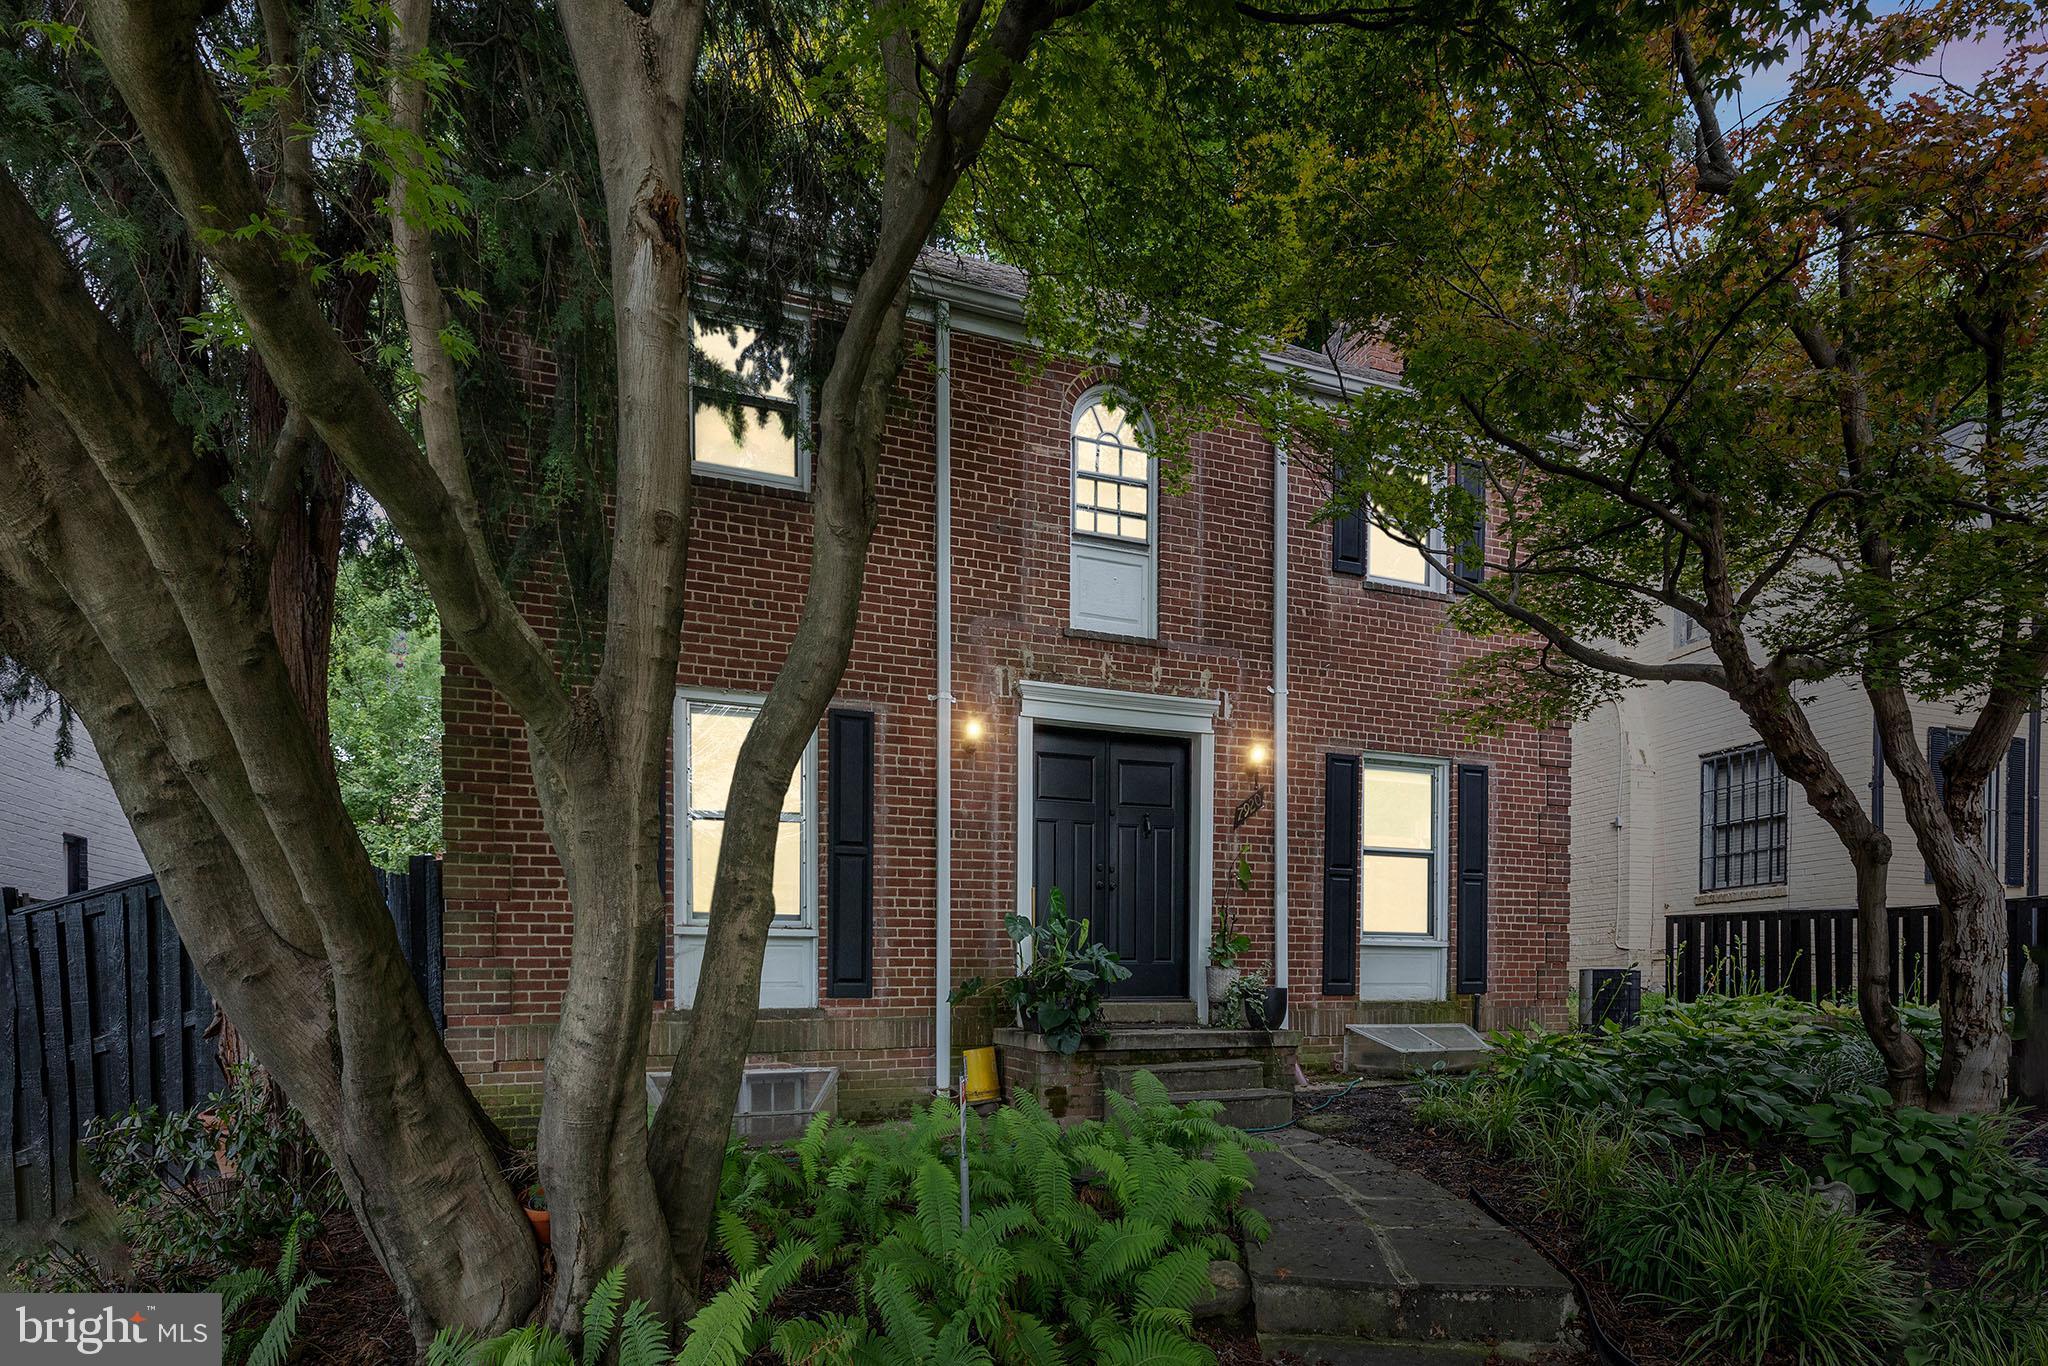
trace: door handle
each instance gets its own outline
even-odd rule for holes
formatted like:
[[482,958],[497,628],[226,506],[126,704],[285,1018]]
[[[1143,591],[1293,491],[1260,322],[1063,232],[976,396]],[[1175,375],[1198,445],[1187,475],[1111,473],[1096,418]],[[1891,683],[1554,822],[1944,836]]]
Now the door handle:
[[1149,838],[1153,832],[1152,820],[1149,814],[1142,816],[1141,827],[1141,832],[1144,837]]

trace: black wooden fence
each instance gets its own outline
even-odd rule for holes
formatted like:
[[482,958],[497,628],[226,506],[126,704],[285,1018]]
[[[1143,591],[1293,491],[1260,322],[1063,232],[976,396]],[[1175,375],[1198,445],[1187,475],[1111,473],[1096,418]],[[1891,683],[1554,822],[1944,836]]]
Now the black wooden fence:
[[[68,1210],[77,1181],[76,1147],[87,1123],[144,1103],[172,1112],[194,1106],[223,1083],[213,1044],[205,1035],[213,1017],[213,1000],[184,950],[154,878],[144,877],[52,901],[17,905],[11,889],[0,889],[5,915],[5,965],[0,970],[0,1096],[0,1158],[9,1165],[0,1182],[0,1222],[46,1218]],[[442,904],[439,863],[416,857],[406,872],[377,874],[414,976],[439,1026],[446,1027],[442,995]]]
[[[1856,914],[1854,910],[1741,909],[1671,915],[1666,922],[1665,988],[1673,999],[1689,1002],[1706,993],[1739,990],[1781,990],[1808,1001],[1854,994],[1856,981]],[[1889,973],[1894,992],[1905,1000],[1933,1001],[1940,990],[1940,917],[1935,906],[1891,907]],[[2009,945],[2008,994],[2017,993],[2023,948],[2048,948],[2048,897],[2009,898],[2007,906]]]

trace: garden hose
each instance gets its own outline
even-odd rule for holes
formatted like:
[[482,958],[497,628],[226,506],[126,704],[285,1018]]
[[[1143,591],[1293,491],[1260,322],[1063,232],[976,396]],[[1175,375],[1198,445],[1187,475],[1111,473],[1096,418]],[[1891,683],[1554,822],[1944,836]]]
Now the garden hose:
[[[1361,1076],[1338,1092],[1308,1110],[1305,1115],[1312,1115],[1318,1113],[1332,1105],[1371,1078]],[[1280,1124],[1249,1128],[1242,1131],[1248,1134],[1255,1134],[1279,1131],[1293,1126],[1299,1117],[1294,1117]]]

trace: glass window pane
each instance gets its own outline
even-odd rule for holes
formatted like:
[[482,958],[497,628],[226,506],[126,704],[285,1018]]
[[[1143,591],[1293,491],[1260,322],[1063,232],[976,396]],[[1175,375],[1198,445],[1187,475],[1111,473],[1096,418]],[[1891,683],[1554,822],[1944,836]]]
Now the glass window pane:
[[1368,522],[1367,569],[1372,577],[1427,587],[1429,581],[1428,563],[1420,549],[1403,543],[1376,524]]
[[1143,515],[1148,511],[1149,491],[1144,485],[1123,485],[1121,506],[1124,511]]
[[690,823],[691,914],[704,917],[709,914],[724,823],[717,819],[693,818]]
[[785,822],[779,826],[774,862],[774,891],[775,915],[778,920],[801,919],[803,905],[801,881],[801,823]]
[[1148,462],[1149,458],[1143,451],[1126,449],[1121,456],[1121,471],[1124,478],[1134,480],[1149,480]]
[[1432,860],[1426,857],[1369,855],[1362,860],[1362,924],[1366,933],[1429,934],[1430,884]]
[[796,434],[787,413],[781,411],[747,408],[739,413],[740,433],[735,437],[732,412],[711,402],[699,400],[694,409],[692,458],[694,463],[784,479],[796,479],[798,471]]
[[694,704],[689,711],[688,757],[690,768],[690,809],[721,812],[725,810],[738,751],[752,724],[753,710],[737,707]]
[[1363,771],[1363,796],[1361,812],[1362,843],[1367,847],[1430,851],[1434,840],[1433,798],[1435,773],[1432,769],[1400,767],[1378,767],[1367,765]]
[[1100,487],[1097,480],[1083,477],[1077,480],[1077,501],[1082,505],[1092,507],[1100,506],[1102,502]]
[[1097,521],[1096,514],[1091,511],[1077,511],[1075,518],[1075,528],[1079,531],[1093,533],[1097,531]]
[[[699,351],[729,383],[736,381],[744,391],[787,401],[794,401],[793,367],[784,360],[774,366],[778,373],[772,378],[763,377],[764,363],[769,359],[756,345],[760,336],[759,329],[720,321],[709,322],[694,313],[691,320],[694,340]],[[753,356],[743,357],[750,347],[755,348]]]
[[1124,517],[1120,519],[1120,535],[1129,539],[1142,541],[1147,538],[1146,522],[1143,518]]

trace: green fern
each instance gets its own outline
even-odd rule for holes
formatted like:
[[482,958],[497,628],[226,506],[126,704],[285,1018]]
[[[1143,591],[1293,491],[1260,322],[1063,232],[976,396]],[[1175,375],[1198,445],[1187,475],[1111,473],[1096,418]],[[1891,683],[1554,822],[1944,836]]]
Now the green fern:
[[310,1271],[301,1276],[304,1243],[318,1222],[309,1211],[295,1216],[282,1242],[275,1269],[247,1268],[232,1272],[214,1281],[207,1289],[221,1296],[223,1324],[260,1299],[274,1300],[278,1307],[260,1328],[245,1327],[228,1335],[224,1358],[251,1366],[280,1366],[290,1355],[296,1334],[298,1319],[313,1291],[328,1282]]
[[625,1289],[625,1270],[623,1266],[615,1266],[598,1281],[584,1307],[581,1320],[583,1333],[582,1366],[598,1366],[612,1337]]

